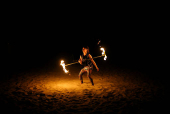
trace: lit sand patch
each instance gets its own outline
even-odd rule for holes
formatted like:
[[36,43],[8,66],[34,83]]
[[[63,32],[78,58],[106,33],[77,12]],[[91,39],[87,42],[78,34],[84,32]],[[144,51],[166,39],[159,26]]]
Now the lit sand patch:
[[[45,112],[65,113],[74,112],[98,113],[103,112],[109,113],[112,112],[121,113],[125,112],[130,113],[132,109],[137,114],[140,110],[144,110],[141,105],[145,104],[146,109],[148,102],[154,101],[155,96],[160,95],[159,91],[162,87],[158,83],[154,84],[152,81],[146,80],[145,81],[139,80],[135,80],[135,76],[127,74],[126,72],[118,74],[110,73],[109,72],[104,74],[96,73],[94,72],[92,76],[94,80],[94,86],[92,86],[89,80],[85,75],[83,76],[84,84],[80,84],[80,81],[77,74],[68,75],[64,74],[58,74],[54,72],[50,73],[37,75],[30,74],[26,74],[18,76],[15,76],[5,82],[1,83],[1,89],[0,87],[1,97],[1,102],[5,106],[9,106],[8,102],[10,101],[10,105],[15,108],[13,110],[24,112],[28,112],[32,113],[31,111],[40,113]],[[155,106],[153,103],[148,106]]]

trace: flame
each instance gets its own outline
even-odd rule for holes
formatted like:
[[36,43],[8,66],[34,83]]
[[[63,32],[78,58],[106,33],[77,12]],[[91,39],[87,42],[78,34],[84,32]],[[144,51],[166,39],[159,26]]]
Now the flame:
[[100,48],[101,51],[102,49],[102,56],[105,56],[104,59],[105,61],[107,58],[107,57],[105,53],[105,52],[104,48]]
[[108,59],[107,58],[107,56],[105,54],[104,60]]
[[66,74],[67,73],[70,71],[66,70],[64,60],[61,60],[60,66],[61,64],[63,68],[63,70]]

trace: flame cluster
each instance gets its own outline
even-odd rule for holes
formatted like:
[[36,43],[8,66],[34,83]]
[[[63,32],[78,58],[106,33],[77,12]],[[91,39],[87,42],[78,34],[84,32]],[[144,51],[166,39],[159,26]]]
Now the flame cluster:
[[66,74],[67,73],[70,71],[66,70],[64,60],[63,61],[62,59],[60,64],[63,68],[63,70]]
[[102,56],[105,56],[104,59],[105,61],[107,58],[107,57],[105,53],[105,52],[104,48],[100,48],[101,51],[102,49]]

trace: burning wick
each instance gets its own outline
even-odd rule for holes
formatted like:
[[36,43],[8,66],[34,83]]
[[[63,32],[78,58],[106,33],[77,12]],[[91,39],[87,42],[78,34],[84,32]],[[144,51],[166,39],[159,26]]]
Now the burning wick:
[[105,52],[104,48],[100,48],[101,51],[102,49],[102,56],[105,56],[104,59],[105,61],[107,58],[107,57],[105,53]]
[[70,71],[66,70],[64,61],[62,59],[60,65],[62,65],[63,69],[64,72],[67,73]]

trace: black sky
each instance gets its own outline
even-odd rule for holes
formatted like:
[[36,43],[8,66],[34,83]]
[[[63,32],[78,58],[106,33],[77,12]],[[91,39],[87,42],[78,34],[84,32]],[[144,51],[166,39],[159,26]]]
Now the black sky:
[[98,40],[101,40],[101,44],[106,50],[110,63],[117,64],[124,66],[135,66],[148,69],[156,65],[155,59],[161,52],[159,49],[159,45],[161,45],[160,38],[160,31],[158,30],[159,26],[155,17],[155,13],[151,11],[147,11],[139,9],[137,10],[130,9],[126,10],[118,9],[112,12],[103,11],[99,12],[93,12],[89,15],[86,13],[76,13],[72,11],[66,11],[62,13],[58,11],[56,13],[43,11],[38,10],[34,11],[26,10],[11,10],[6,18],[6,26],[4,27],[5,35],[3,43],[5,44],[4,48],[5,52],[4,55],[9,64],[14,61],[19,64],[25,62],[30,65],[42,63],[40,62],[44,61],[49,60],[55,57],[59,59],[63,57],[63,56],[69,58],[73,55],[76,60],[81,53],[81,47],[88,45],[93,56],[100,54],[100,51],[97,44]]

